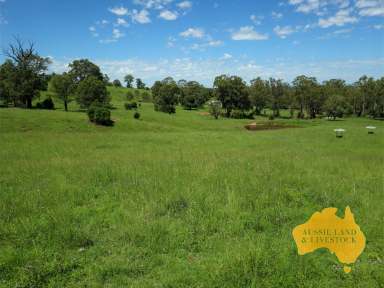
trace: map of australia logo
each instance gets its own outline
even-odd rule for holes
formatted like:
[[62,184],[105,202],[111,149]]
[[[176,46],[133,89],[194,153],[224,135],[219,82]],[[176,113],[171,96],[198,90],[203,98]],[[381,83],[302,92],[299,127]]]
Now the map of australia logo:
[[344,272],[347,273],[351,272],[351,264],[354,264],[365,248],[366,240],[365,236],[358,225],[355,222],[354,216],[351,211],[350,207],[346,207],[344,218],[341,218],[336,215],[337,208],[327,208],[313,214],[309,220],[305,223],[295,227],[292,233],[297,246],[299,256],[300,255],[304,255],[321,248],[327,248],[331,253],[336,255],[338,261],[344,265]]

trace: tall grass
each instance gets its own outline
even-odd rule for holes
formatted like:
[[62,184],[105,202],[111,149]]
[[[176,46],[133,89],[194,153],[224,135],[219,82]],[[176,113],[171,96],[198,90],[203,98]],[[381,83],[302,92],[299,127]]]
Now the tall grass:
[[[142,120],[133,120],[133,112],[124,110],[124,94],[112,90],[114,107],[112,117],[116,122],[114,128],[98,127],[89,123],[84,113],[62,111],[58,101],[56,111],[0,109],[0,286],[5,287],[380,287],[384,282],[383,254],[384,248],[382,223],[384,182],[384,123],[350,118],[339,121],[316,120],[312,121],[276,120],[296,124],[302,128],[252,132],[246,131],[243,127],[249,120],[212,119],[197,112],[178,109],[176,116],[154,112],[152,104],[143,104],[140,110]],[[299,257],[291,233],[295,226],[304,222],[315,212],[327,207],[337,207],[341,216],[348,204],[367,239],[367,246],[350,274],[346,275],[336,257],[325,250]],[[364,127],[370,123],[378,127],[376,135],[368,135]],[[335,138],[333,128],[347,129],[345,138]],[[71,109],[77,110],[73,102]]]

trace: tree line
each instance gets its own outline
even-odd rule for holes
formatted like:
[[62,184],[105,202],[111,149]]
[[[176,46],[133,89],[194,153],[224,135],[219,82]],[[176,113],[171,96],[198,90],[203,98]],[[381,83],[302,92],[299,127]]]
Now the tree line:
[[247,83],[239,76],[222,75],[215,78],[213,88],[209,89],[194,81],[188,82],[184,80],[176,81],[169,77],[161,81],[156,81],[152,88],[152,94],[155,106],[155,110],[174,114],[176,105],[180,104],[187,109],[201,108],[210,98],[216,100],[215,107],[219,106],[224,110],[221,114],[225,117],[246,118],[266,114],[266,110],[272,110],[271,118],[280,117],[281,109],[289,109],[291,118],[296,117],[302,119],[307,118],[311,119],[324,115],[332,118],[341,117],[345,115],[367,116],[378,118],[384,118],[384,77],[377,79],[363,75],[352,85],[341,79],[332,79],[320,83],[316,78],[302,75],[297,77],[290,84],[280,79],[271,78],[267,80],[256,78]]
[[[213,88],[207,88],[196,81],[176,80],[170,77],[155,82],[151,88],[152,97],[146,94],[146,98],[153,100],[155,111],[170,113],[175,113],[177,104],[189,110],[201,108],[208,103],[216,118],[220,115],[225,117],[242,118],[251,118],[255,115],[266,115],[267,109],[272,111],[271,118],[280,117],[281,109],[288,109],[292,118],[315,118],[321,115],[325,115],[332,118],[341,117],[345,115],[368,116],[376,118],[384,118],[384,77],[377,79],[366,76],[360,77],[355,83],[349,84],[341,79],[331,79],[321,83],[315,78],[302,75],[297,77],[290,84],[280,79],[271,78],[267,80],[258,77],[247,83],[240,76],[220,75],[214,79]],[[97,65],[86,59],[76,60],[69,64],[69,71],[61,74],[46,74],[51,59],[42,57],[37,53],[32,42],[25,47],[21,41],[17,40],[15,44],[10,44],[4,54],[8,57],[0,67],[0,101],[5,105],[19,107],[32,108],[32,102],[39,94],[41,90],[47,90],[48,86],[52,89],[63,102],[66,112],[70,101],[76,101],[82,109],[88,109],[92,104],[109,109],[110,97],[107,89],[107,85],[122,86],[120,81],[116,80],[111,83],[108,76],[102,73]],[[132,88],[135,78],[130,74],[124,78],[127,87]],[[141,79],[136,78],[136,87],[140,89],[148,89]]]

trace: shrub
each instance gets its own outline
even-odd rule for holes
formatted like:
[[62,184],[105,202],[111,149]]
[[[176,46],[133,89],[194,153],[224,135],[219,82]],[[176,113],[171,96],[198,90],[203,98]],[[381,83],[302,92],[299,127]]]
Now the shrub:
[[238,110],[234,110],[232,111],[231,112],[231,118],[238,119],[254,119],[253,114],[253,112],[250,112],[248,113],[244,111]]
[[154,105],[155,112],[158,111],[171,114],[177,112],[175,107],[178,103],[180,90],[173,78],[168,77],[161,81],[156,81],[152,87],[152,94]]
[[273,115],[269,115],[268,119],[270,120],[274,120],[275,118],[275,116]]
[[217,118],[219,117],[221,112],[222,104],[220,101],[216,100],[213,99],[208,102],[209,112],[215,119],[219,119]]
[[91,104],[97,102],[105,105],[109,103],[110,99],[106,86],[104,82],[92,76],[90,76],[84,80],[79,83],[76,90],[77,94],[77,102],[79,103],[81,108],[89,108]]
[[137,119],[137,121],[140,117],[140,113],[139,112],[135,112],[134,115],[134,119]]
[[300,111],[297,113],[297,118],[300,119],[304,119],[305,117],[304,113]]
[[112,126],[113,125],[113,121],[111,119],[111,114],[110,110],[106,107],[99,103],[93,103],[89,108],[87,113],[90,121],[98,125],[108,126]]
[[142,94],[142,101],[144,102],[148,102],[146,103],[152,102],[152,98],[150,93],[148,91],[144,91]]
[[52,99],[50,98],[48,98],[42,101],[43,102],[38,102],[36,105],[37,108],[40,109],[54,110],[54,103]]
[[126,94],[126,97],[128,101],[130,101],[134,100],[135,97],[132,91],[128,91]]
[[126,110],[130,110],[137,109],[138,107],[137,103],[135,102],[131,102],[133,103],[125,103],[125,108]]

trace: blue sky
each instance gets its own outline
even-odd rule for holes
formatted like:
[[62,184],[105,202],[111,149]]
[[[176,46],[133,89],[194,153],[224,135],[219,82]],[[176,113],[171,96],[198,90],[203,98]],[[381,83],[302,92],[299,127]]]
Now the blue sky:
[[[196,80],[210,86],[215,76],[222,74],[240,75],[247,81],[259,76],[263,78],[274,77],[290,81],[297,75],[303,74],[323,80],[331,78],[343,78],[350,82],[354,81],[363,74],[379,77],[384,76],[384,0],[282,0],[278,1],[238,0],[118,0],[67,0],[63,1],[45,0],[0,0],[0,45],[5,48],[15,35],[23,39],[35,42],[40,55],[52,57],[51,70],[57,72],[66,71],[68,62],[80,58],[87,58],[95,62],[113,79],[122,79],[127,72],[141,78],[148,84],[168,76],[178,79]],[[0,62],[5,59],[0,55]]]

